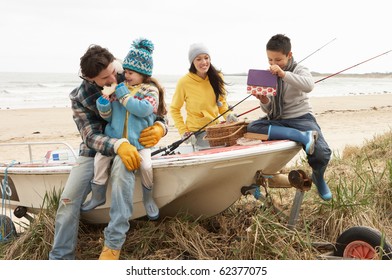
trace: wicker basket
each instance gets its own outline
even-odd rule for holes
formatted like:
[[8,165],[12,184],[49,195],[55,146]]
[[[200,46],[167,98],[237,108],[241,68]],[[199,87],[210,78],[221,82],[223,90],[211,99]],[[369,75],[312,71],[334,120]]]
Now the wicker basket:
[[247,130],[247,123],[243,121],[242,122],[226,123],[214,125],[210,126],[206,128],[206,134],[203,140],[208,140],[211,147],[220,146],[231,146],[236,144],[236,140],[242,137]]

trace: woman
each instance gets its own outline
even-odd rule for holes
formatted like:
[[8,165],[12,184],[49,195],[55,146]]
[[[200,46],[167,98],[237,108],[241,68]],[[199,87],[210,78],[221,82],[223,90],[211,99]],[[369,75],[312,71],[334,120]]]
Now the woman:
[[[210,147],[208,141],[204,140],[205,132],[199,130],[205,126],[217,124],[219,120],[212,121],[220,115],[224,114],[223,116],[227,122],[237,121],[236,116],[232,113],[226,113],[228,110],[228,105],[226,101],[226,95],[225,84],[222,73],[215,68],[211,63],[210,53],[206,46],[200,43],[195,43],[190,46],[188,57],[191,65],[188,73],[179,79],[170,107],[170,112],[175,125],[183,139],[188,138],[188,142],[192,142],[198,148]],[[181,113],[181,109],[185,102],[186,116],[185,122]]]

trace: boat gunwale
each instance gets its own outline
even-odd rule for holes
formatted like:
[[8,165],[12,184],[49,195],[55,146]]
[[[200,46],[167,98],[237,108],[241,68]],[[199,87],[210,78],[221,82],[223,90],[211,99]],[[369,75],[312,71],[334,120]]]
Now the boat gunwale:
[[173,166],[180,165],[180,166],[201,164],[206,163],[210,163],[218,161],[227,160],[240,160],[244,158],[253,156],[257,155],[261,155],[287,150],[296,149],[300,150],[300,145],[295,142],[287,140],[281,140],[277,141],[272,141],[266,144],[262,144],[245,146],[240,146],[243,148],[235,149],[229,147],[225,147],[219,152],[203,154],[203,151],[196,152],[182,155],[178,156],[170,156],[158,158],[153,160],[153,168],[161,168],[167,166]]
[[[295,142],[287,140],[279,140],[277,141],[270,141],[255,145],[243,146],[218,147],[215,149],[198,151],[184,154],[163,156],[153,158],[152,163],[154,169],[161,168],[194,165],[198,165],[207,163],[211,163],[219,161],[236,160],[241,160],[244,158],[287,150],[297,149],[300,150],[300,145]],[[36,175],[69,173],[73,166],[74,166],[78,163],[73,162],[51,163],[20,163],[16,162],[15,164],[0,164],[0,175],[7,173],[8,174],[29,174]]]

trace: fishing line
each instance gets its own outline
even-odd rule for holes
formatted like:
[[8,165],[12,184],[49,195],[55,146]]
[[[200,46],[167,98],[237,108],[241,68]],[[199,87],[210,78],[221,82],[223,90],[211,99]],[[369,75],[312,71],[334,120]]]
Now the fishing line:
[[314,51],[314,52],[310,54],[300,61],[297,63],[301,63],[302,62],[311,56],[315,53],[317,52],[329,44],[335,40],[337,39],[335,38],[333,39],[318,49]]

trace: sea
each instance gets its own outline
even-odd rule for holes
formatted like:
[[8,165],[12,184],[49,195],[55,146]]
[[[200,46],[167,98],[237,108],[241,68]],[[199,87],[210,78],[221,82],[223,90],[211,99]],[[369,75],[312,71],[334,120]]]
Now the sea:
[[[0,72],[0,110],[5,109],[49,108],[60,107],[58,108],[70,107],[69,93],[81,83],[81,80],[77,74],[67,73],[22,73]],[[312,97],[325,97],[340,96],[361,95],[392,94],[392,76],[370,77],[366,75],[343,76],[337,75],[332,76],[328,75],[318,75],[314,77],[316,84],[314,89],[311,93]],[[228,92],[228,101],[232,106],[248,97],[246,92],[247,84],[247,75],[233,75],[225,74],[225,80],[228,84],[227,88]],[[165,100],[167,104],[170,104],[177,82],[181,75],[155,75],[165,88],[166,92]],[[250,100],[255,97],[249,97]]]

